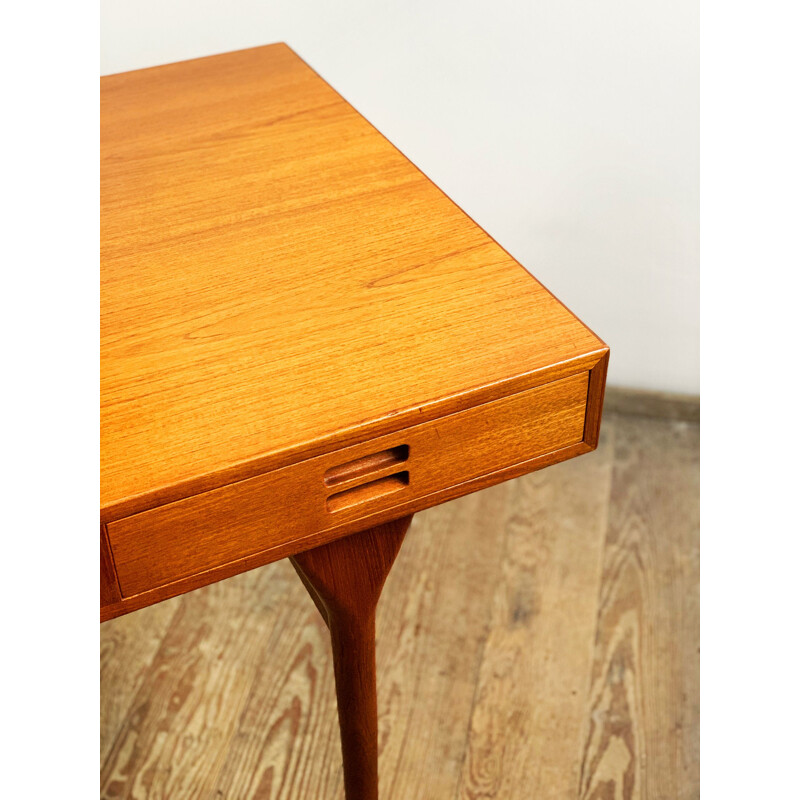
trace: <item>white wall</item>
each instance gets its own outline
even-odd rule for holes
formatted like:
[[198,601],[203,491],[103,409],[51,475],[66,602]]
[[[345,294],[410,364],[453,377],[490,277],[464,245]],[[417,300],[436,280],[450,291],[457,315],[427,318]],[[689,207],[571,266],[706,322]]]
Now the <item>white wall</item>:
[[285,40],[458,203],[612,346],[609,381],[617,385],[694,393],[699,392],[698,0],[494,0],[490,3],[473,0],[316,0],[102,0],[102,70],[104,74]]

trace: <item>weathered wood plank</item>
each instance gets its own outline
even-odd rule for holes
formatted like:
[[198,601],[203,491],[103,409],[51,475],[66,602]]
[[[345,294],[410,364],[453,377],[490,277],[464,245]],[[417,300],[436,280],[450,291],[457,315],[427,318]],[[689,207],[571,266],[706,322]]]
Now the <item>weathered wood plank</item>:
[[699,432],[696,424],[621,417],[617,422],[614,470],[585,741],[582,757],[580,791],[581,800],[688,800],[699,796],[699,537]]
[[244,574],[223,584],[216,584],[183,597],[107,758],[101,776],[102,798],[206,798],[214,786],[258,666],[268,658],[276,607],[282,604],[286,588],[297,580],[287,564],[285,569],[272,567]]
[[144,683],[150,666],[180,603],[176,598],[106,623],[101,627],[100,646],[100,764],[104,763],[123,724],[132,702]]
[[341,783],[341,762],[328,630],[288,562],[280,562],[280,569],[286,569],[293,581],[275,614],[274,627],[269,648],[259,665],[215,786],[215,798],[288,800],[293,798],[334,796],[324,777],[326,764],[336,766]]

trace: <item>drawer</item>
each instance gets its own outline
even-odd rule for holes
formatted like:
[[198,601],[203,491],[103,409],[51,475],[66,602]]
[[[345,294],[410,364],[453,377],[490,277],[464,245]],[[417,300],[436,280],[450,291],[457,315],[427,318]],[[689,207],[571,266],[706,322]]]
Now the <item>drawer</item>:
[[583,441],[590,373],[586,372],[295,464],[109,523],[107,532],[123,597],[128,597],[254,554],[397,507],[403,514],[426,507],[425,498],[471,480]]

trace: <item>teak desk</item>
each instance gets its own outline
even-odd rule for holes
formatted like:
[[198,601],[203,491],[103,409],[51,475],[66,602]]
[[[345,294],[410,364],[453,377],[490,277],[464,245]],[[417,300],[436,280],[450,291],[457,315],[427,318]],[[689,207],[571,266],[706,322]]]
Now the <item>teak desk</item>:
[[597,445],[609,349],[284,44],[275,45],[103,77],[101,120],[101,621],[284,557],[290,558],[331,631],[347,800],[377,799],[377,765],[374,613],[379,594],[414,512],[586,452]]

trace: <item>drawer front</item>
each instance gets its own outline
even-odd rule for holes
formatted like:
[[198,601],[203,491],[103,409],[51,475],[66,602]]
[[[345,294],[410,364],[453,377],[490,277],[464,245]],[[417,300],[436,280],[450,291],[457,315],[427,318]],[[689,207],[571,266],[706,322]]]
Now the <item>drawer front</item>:
[[109,523],[107,529],[123,597],[128,597],[230,562],[395,507],[399,507],[464,482],[583,441],[589,377],[586,372],[407,429]]

